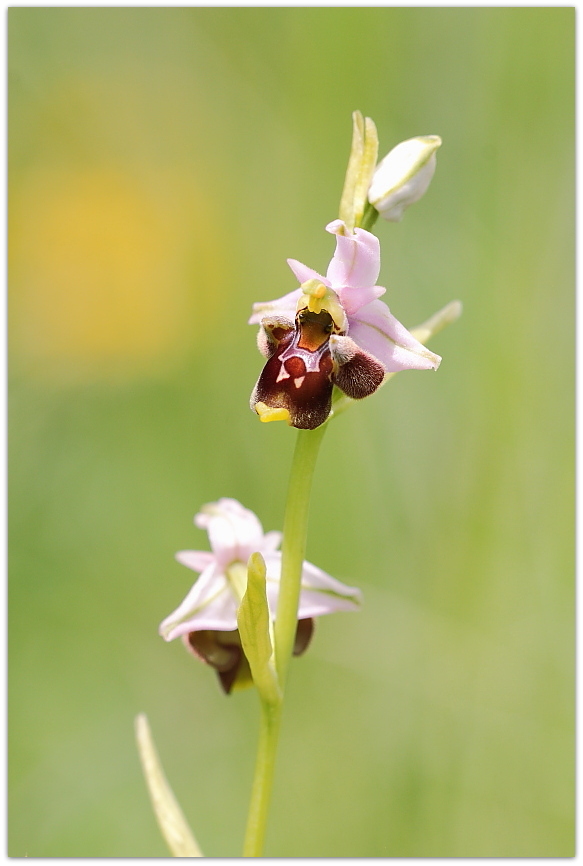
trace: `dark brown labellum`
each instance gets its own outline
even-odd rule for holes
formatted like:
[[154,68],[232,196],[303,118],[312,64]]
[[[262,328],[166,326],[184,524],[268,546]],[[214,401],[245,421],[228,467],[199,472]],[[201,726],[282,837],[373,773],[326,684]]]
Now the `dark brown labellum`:
[[251,396],[251,406],[254,410],[258,402],[271,408],[288,410],[292,426],[303,429],[314,429],[326,421],[330,413],[333,386],[337,385],[351,399],[361,399],[373,393],[382,382],[385,374],[384,366],[375,358],[363,350],[348,336],[333,334],[336,329],[331,315],[325,309],[316,314],[304,308],[297,313],[295,327],[289,320],[264,319],[262,348],[268,359]]
[[313,618],[306,618],[298,621],[293,651],[293,656],[298,656],[305,652],[311,641],[314,631],[315,623]]
[[265,365],[252,396],[252,406],[261,401],[270,407],[287,409],[293,426],[304,429],[314,429],[326,420],[330,412],[333,385],[331,377],[333,368],[329,345],[329,339],[333,324],[331,316],[325,311],[317,314],[301,310],[296,319],[296,327],[284,334],[275,351]]
[[[249,663],[243,651],[238,630],[224,631],[202,630],[189,633],[186,638],[189,646],[196,656],[216,670],[222,689],[226,694],[230,694],[232,690],[245,688],[253,684]],[[307,648],[311,640],[314,629],[314,622],[312,618],[298,620],[293,651],[294,656],[302,654]]]

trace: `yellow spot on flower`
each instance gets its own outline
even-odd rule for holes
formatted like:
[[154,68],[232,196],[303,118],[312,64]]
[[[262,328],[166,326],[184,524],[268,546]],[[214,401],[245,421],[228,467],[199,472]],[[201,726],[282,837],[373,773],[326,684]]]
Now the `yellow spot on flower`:
[[259,416],[261,421],[266,423],[273,421],[284,420],[290,423],[290,415],[288,410],[284,408],[276,408],[268,407],[264,402],[257,402],[255,405],[255,410]]
[[303,293],[300,297],[297,304],[297,311],[307,308],[310,312],[318,315],[324,310],[330,314],[336,326],[340,331],[344,331],[347,326],[346,316],[335,291],[325,286],[320,280],[315,279],[311,279],[300,285]]
[[304,308],[307,302],[308,310],[316,314],[320,313],[323,307],[322,301],[326,298],[327,292],[327,287],[322,283],[315,279],[311,279],[302,284],[304,294],[300,300]]

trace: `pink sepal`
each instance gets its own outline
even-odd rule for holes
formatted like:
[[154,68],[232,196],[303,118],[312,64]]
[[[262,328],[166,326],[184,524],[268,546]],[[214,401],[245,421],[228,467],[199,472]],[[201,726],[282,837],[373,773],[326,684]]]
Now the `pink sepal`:
[[332,288],[339,287],[372,287],[376,282],[380,272],[380,245],[377,237],[364,229],[356,228],[353,234],[347,234],[344,222],[340,220],[335,220],[326,226],[326,231],[336,235],[336,250],[327,270],[327,277]]
[[177,609],[162,622],[158,631],[165,640],[170,641],[181,635],[200,630],[231,630],[237,628],[235,598],[228,585],[226,576],[219,571],[213,562],[201,575]]
[[388,372],[396,372],[408,369],[437,369],[441,361],[441,357],[430,351],[414,338],[406,328],[390,313],[389,309],[383,302],[376,300],[359,310],[357,316],[349,320],[349,334],[356,343],[379,360]]
[[297,289],[279,298],[272,301],[254,303],[252,314],[247,324],[259,324],[263,318],[274,315],[281,315],[289,319],[293,322],[295,320],[297,303],[302,293],[301,289]]
[[[298,619],[320,616],[339,611],[353,611],[358,609],[362,598],[360,590],[346,585],[335,579],[314,565],[304,561],[302,569],[300,599],[298,613]],[[276,612],[279,592],[279,583],[281,572],[281,553],[278,552],[264,555],[267,568],[267,594],[271,612]]]

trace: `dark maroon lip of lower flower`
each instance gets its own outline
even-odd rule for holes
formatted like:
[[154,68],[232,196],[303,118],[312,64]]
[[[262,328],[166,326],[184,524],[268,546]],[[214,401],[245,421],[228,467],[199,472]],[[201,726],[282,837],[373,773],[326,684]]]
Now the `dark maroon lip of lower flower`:
[[[251,685],[249,664],[242,648],[238,630],[226,631],[201,630],[189,633],[187,637],[188,644],[195,655],[216,670],[222,689],[226,694],[230,694],[237,680],[246,680],[245,685]],[[315,624],[313,618],[300,619],[297,624],[293,652],[293,656],[300,656],[308,647],[312,638]]]

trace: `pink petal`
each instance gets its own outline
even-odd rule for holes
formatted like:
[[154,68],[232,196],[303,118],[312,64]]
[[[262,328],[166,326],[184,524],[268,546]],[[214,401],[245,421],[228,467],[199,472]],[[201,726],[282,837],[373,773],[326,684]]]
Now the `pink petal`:
[[293,322],[295,319],[297,302],[302,293],[301,289],[297,289],[279,298],[268,302],[260,302],[253,304],[253,312],[247,324],[259,324],[263,318],[273,315],[282,315],[289,319]]
[[314,270],[306,266],[294,259],[288,258],[287,262],[300,284],[302,284],[310,279],[318,279],[328,286],[330,285],[327,279],[322,276]]
[[168,642],[181,635],[198,630],[232,630],[237,628],[236,613],[236,601],[225,576],[213,562],[201,575],[177,609],[166,618],[159,627],[159,632]]
[[359,610],[359,606],[358,602],[345,597],[334,595],[328,595],[324,592],[302,589],[301,594],[298,612],[298,619],[304,619],[344,611],[354,611]]
[[412,336],[406,328],[390,313],[389,309],[383,302],[376,300],[359,310],[357,314],[349,320],[349,335],[356,343],[379,360],[388,372],[394,372],[410,369],[437,369],[441,361],[441,357],[431,352]]
[[338,610],[354,610],[358,609],[362,599],[362,592],[357,588],[348,586],[337,580],[313,564],[305,561],[302,570],[300,606],[301,618],[318,615],[310,612],[311,597],[318,596],[322,599],[317,604],[325,607],[324,613],[329,613]]
[[328,268],[327,276],[332,288],[347,287],[371,287],[375,285],[380,271],[380,246],[378,238],[371,233],[359,228],[355,229],[353,234],[343,234],[346,230],[343,220],[335,220],[326,226],[327,231],[336,235],[336,250]]
[[377,286],[370,287],[349,287],[339,288],[337,291],[341,303],[347,315],[352,316],[362,307],[381,297],[386,291],[385,287]]

